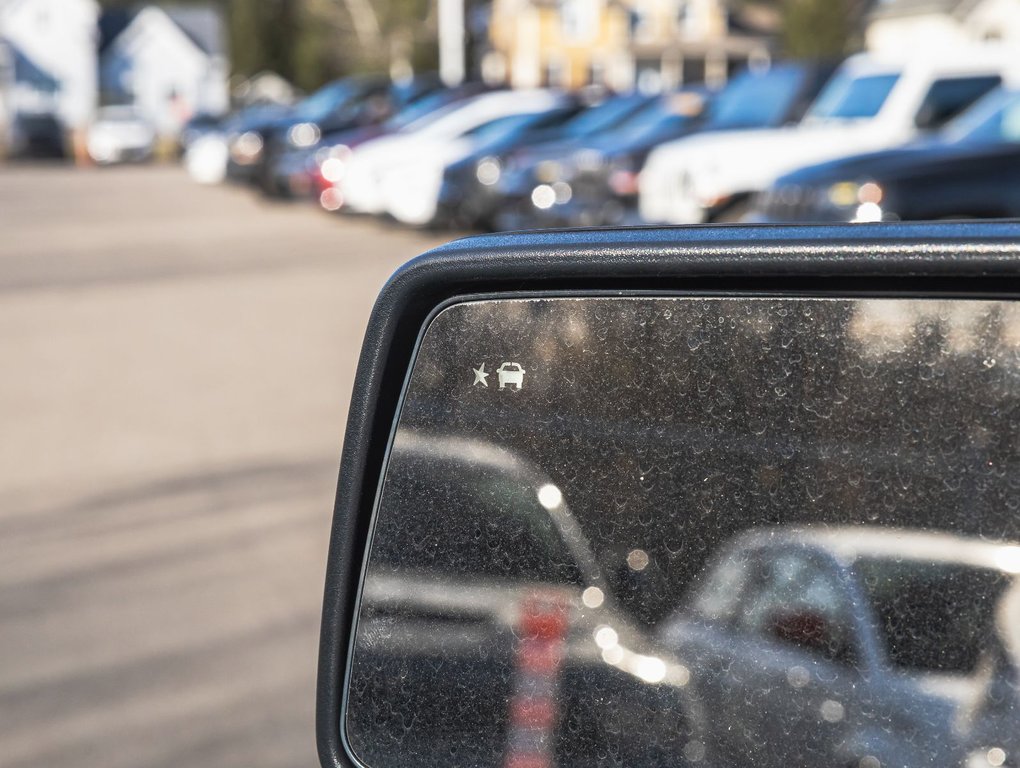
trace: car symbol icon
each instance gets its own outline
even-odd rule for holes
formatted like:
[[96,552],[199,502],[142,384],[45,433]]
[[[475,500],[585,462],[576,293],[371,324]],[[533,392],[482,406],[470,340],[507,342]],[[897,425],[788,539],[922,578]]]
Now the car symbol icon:
[[515,362],[503,362],[497,370],[499,387],[500,390],[505,389],[507,385],[515,385],[517,390],[522,389],[524,376],[526,372],[520,364]]

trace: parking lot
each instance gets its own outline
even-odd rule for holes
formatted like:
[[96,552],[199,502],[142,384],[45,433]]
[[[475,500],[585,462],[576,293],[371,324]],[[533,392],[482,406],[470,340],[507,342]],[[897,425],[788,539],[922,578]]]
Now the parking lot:
[[313,720],[318,621],[327,539],[341,439],[360,341],[375,293],[398,264],[439,242],[437,238],[358,219],[336,219],[305,205],[268,205],[234,188],[198,188],[178,168],[150,167],[79,171],[64,167],[16,166],[0,169],[0,344],[4,364],[0,384],[0,538],[5,544],[0,564],[0,741],[4,768],[73,762],[77,766],[309,766],[315,764]]

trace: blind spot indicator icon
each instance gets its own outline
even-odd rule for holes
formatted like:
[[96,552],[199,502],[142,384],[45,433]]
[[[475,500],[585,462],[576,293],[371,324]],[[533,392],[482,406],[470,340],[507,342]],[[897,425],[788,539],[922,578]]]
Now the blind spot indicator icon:
[[503,362],[497,370],[498,377],[499,389],[502,390],[509,386],[515,386],[517,391],[522,390],[524,377],[526,372],[520,364],[515,362]]

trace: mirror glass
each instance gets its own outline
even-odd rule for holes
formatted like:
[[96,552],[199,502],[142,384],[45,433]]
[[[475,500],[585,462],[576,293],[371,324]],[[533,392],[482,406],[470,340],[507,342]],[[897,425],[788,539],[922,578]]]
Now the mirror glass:
[[1010,301],[967,300],[692,297],[592,297],[478,301],[451,305],[435,317],[424,334],[410,374],[378,501],[355,633],[343,727],[350,751],[369,768],[552,768],[556,766],[962,766],[1020,766],[1020,461],[1020,308]]

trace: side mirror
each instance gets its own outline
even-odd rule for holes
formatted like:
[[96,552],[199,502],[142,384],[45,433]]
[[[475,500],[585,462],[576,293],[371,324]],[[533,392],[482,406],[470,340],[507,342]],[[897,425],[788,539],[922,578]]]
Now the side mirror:
[[[786,740],[742,715],[739,704],[789,692],[759,657],[691,619],[683,604],[689,586],[721,553],[810,550],[836,561],[858,558],[890,582],[864,585],[884,612],[900,611],[892,579],[922,580],[972,608],[937,618],[906,606],[891,625],[914,643],[940,642],[954,616],[966,617],[968,638],[981,630],[984,578],[960,577],[972,570],[1005,573],[1017,560],[1014,476],[1020,453],[1014,434],[1020,401],[1020,227],[1013,222],[817,227],[742,227],[577,231],[488,236],[456,241],[407,264],[384,287],[369,323],[349,412],[328,559],[319,662],[317,734],[321,765],[366,768],[714,764],[734,756],[745,762],[800,763],[805,748],[833,763],[847,759],[821,730]],[[835,640],[819,616],[777,616],[773,630],[783,641],[828,650]],[[830,695],[897,736],[880,691]],[[795,557],[774,566],[791,589],[801,582]],[[917,711],[937,710],[917,684]],[[743,671],[718,689],[719,669]]]

